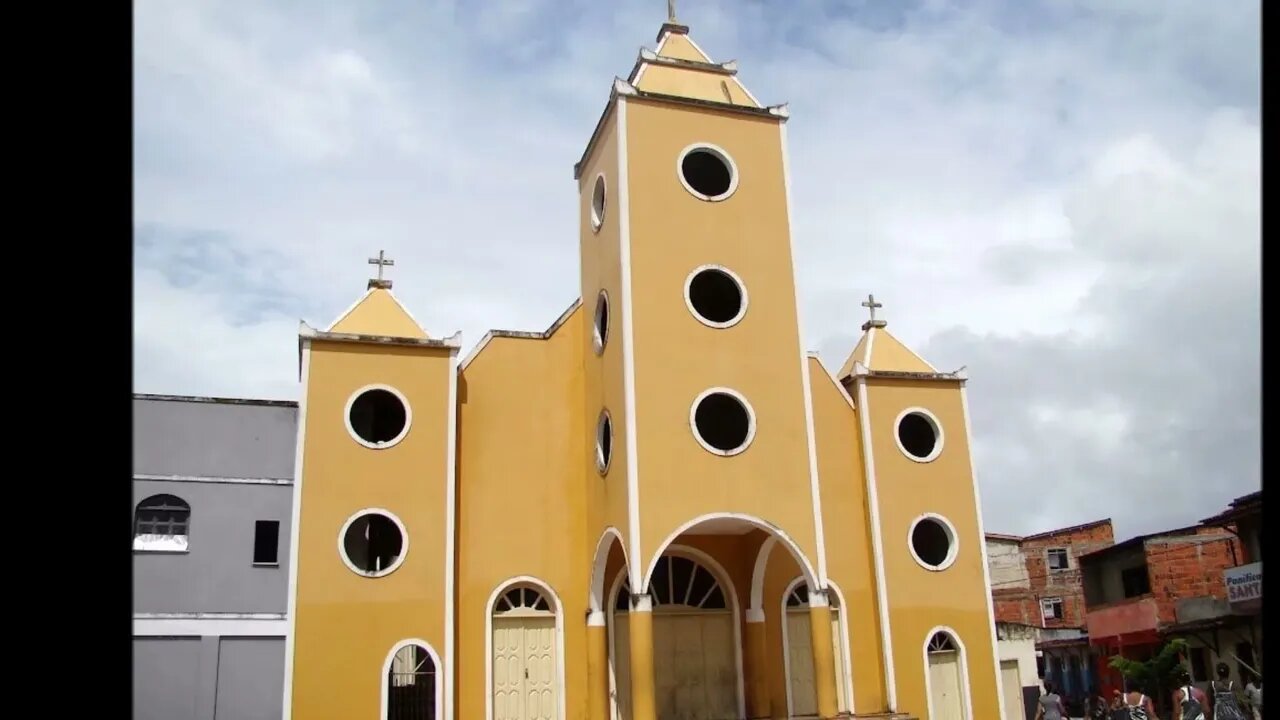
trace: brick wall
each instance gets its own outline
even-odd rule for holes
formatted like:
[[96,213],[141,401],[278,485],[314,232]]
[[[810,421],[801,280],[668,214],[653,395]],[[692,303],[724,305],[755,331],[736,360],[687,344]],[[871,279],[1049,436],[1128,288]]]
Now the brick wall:
[[[1151,592],[1157,603],[1159,621],[1161,625],[1176,622],[1176,600],[1201,597],[1226,598],[1226,591],[1222,576],[1224,570],[1237,564],[1232,559],[1232,547],[1237,544],[1234,536],[1220,528],[1204,527],[1193,534],[1149,539],[1144,543],[1151,585]],[[1241,556],[1241,549],[1235,546],[1236,558]]]
[[[992,597],[997,622],[1019,623],[1043,627],[1083,627],[1085,623],[1085,611],[1082,580],[1078,556],[1115,544],[1112,523],[1108,520],[1036,534],[1021,539],[1020,549],[1026,569],[1027,585],[1020,587],[1001,586],[993,580]],[[1061,598],[1063,602],[1063,618],[1043,621],[1040,602],[1043,598]],[[1068,555],[1068,568],[1061,570],[1049,570],[1047,563],[1047,551],[1051,548],[1065,548]]]

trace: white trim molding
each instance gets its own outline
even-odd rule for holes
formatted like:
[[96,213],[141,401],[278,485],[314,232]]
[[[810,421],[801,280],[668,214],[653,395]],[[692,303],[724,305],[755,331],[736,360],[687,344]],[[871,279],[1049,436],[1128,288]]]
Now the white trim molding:
[[303,469],[306,423],[308,406],[309,372],[311,353],[311,342],[303,338],[300,343],[301,362],[300,377],[300,395],[295,450],[294,480],[292,498],[287,596],[286,641],[282,696],[282,720],[292,720],[291,709],[295,642],[299,565],[300,525],[302,501]]
[[796,258],[794,237],[791,231],[791,190],[786,123],[780,123],[779,129],[789,252],[791,257],[794,307],[796,315],[797,336],[805,417],[805,425],[812,512],[817,558],[817,574],[819,582],[823,584],[827,583],[827,566],[825,550],[825,528],[822,510],[820,475],[817,461],[816,440],[811,379],[807,352],[804,346],[804,325],[801,304],[798,296],[799,280]]
[[[941,632],[948,635],[956,647],[960,668],[960,681],[965,711],[965,720],[976,720],[973,714],[970,682],[968,670],[968,655],[964,644],[958,633],[953,629],[947,626],[939,625],[930,630],[925,636],[922,646],[922,655],[925,693],[928,713],[928,718],[936,717],[933,711],[933,703],[928,656],[928,650],[930,641],[935,634]],[[1004,717],[1002,709],[1000,717]],[[999,702],[1003,707],[1003,700]]]
[[878,612],[879,616],[882,660],[885,671],[885,681],[888,711],[897,712],[896,681],[893,655],[891,622],[888,604],[888,595],[883,548],[884,541],[881,527],[873,446],[870,425],[870,413],[865,374],[859,372],[856,376],[858,398],[857,403],[864,459],[864,472],[869,509]]
[[[913,519],[908,528],[906,538],[909,551],[911,556],[920,567],[932,572],[938,572],[945,571],[953,565],[958,556],[960,545],[960,537],[955,527],[948,518],[936,513],[926,512]],[[929,563],[920,557],[914,545],[913,540],[914,530],[924,521],[931,521],[942,527],[948,540],[948,546],[947,553],[943,561],[935,565]]]
[[131,633],[136,637],[216,637],[227,636],[288,638],[289,624],[284,613],[134,613]]
[[[589,200],[588,213],[589,221],[593,234],[597,234],[603,225],[606,217],[608,208],[607,195],[607,184],[603,170],[597,174],[592,186],[592,192]],[[599,210],[596,206],[597,193],[600,199]]]
[[[379,680],[380,690],[380,709],[379,720],[384,720],[388,718],[389,707],[388,678],[395,655],[402,649],[409,646],[420,646],[427,651],[435,665],[436,682],[435,703],[436,717],[443,719],[450,717],[442,712],[442,697],[447,691],[447,687],[442,679],[444,672],[439,656],[431,644],[420,638],[413,638],[403,640],[395,644],[389,652],[384,662]],[[287,717],[283,720],[292,720]]]
[[[690,405],[689,418],[690,429],[695,440],[702,448],[715,455],[726,457],[734,456],[745,452],[753,442],[757,428],[756,415],[753,407],[743,394],[731,388],[725,387],[711,387],[698,394]],[[702,436],[697,426],[696,415],[700,404],[709,397],[716,394],[727,395],[738,402],[747,415],[748,421],[747,433],[742,443],[738,446],[729,450],[722,450],[708,443]]]
[[[694,268],[686,277],[683,288],[683,294],[686,306],[692,316],[702,324],[715,329],[726,329],[736,325],[743,319],[748,308],[749,302],[748,292],[740,276],[725,266],[716,264],[706,264]],[[692,282],[697,276],[709,272],[718,273],[726,277],[735,284],[740,296],[740,303],[737,313],[727,321],[714,321],[702,315],[694,306],[690,293]]]
[[550,585],[541,579],[531,576],[515,576],[500,582],[491,593],[485,607],[486,612],[485,663],[485,718],[489,720],[493,719],[493,623],[497,599],[506,591],[515,586],[528,586],[537,589],[554,607],[556,646],[557,717],[561,720],[565,718],[565,694],[566,688],[565,669],[564,608],[558,595]]
[[174,475],[163,475],[134,473],[132,479],[136,482],[140,481],[151,482],[171,482],[257,485],[267,485],[288,486],[294,484],[294,480],[290,478],[257,478],[206,476]]
[[607,542],[611,537],[617,541],[624,557],[623,570],[627,568],[625,543],[621,534],[616,527],[610,526],[605,528],[597,542],[593,564],[591,584],[589,588],[588,606],[591,611],[608,611],[605,601],[604,593],[605,575],[608,557],[613,543]]
[[[930,411],[924,407],[914,406],[902,410],[894,420],[893,429],[893,437],[898,448],[905,457],[917,463],[929,463],[936,459],[943,450],[945,438],[943,427],[939,419]],[[934,433],[934,447],[928,455],[918,456],[908,451],[903,444],[900,437],[900,426],[903,420],[910,415],[917,415],[924,419],[931,427]]]
[[[375,579],[389,575],[399,568],[405,561],[409,548],[409,535],[405,526],[401,519],[389,510],[371,507],[360,510],[348,517],[339,530],[337,537],[337,548],[339,556],[349,570],[362,577]],[[344,541],[346,534],[353,523],[358,519],[368,515],[379,515],[392,521],[397,527],[401,535],[401,549],[399,555],[385,568],[375,571],[368,571],[358,568],[350,559],[347,554]]]
[[624,402],[624,442],[626,457],[629,557],[628,572],[634,585],[641,579],[640,563],[642,555],[641,543],[638,436],[637,427],[633,305],[631,282],[632,277],[629,218],[627,131],[627,101],[625,96],[618,96],[616,104],[617,163],[618,167],[617,198],[620,247],[620,271],[622,290],[621,302]]
[[749,599],[749,610],[763,612],[763,589],[769,557],[774,546],[777,542],[777,537],[771,534],[761,544],[754,564]]
[[[406,397],[398,389],[386,384],[375,383],[363,386],[352,393],[345,404],[343,414],[344,425],[353,440],[364,447],[377,450],[388,449],[400,443],[409,433],[412,423],[412,408]],[[370,442],[359,436],[351,422],[351,411],[356,400],[364,394],[376,390],[386,391],[396,397],[401,403],[405,413],[405,420],[404,425],[398,434],[393,438],[384,442]]]
[[456,614],[455,602],[457,591],[455,556],[457,501],[457,460],[458,382],[460,373],[459,360],[459,348],[450,349],[448,400],[447,412],[446,487],[445,557],[444,638],[445,655],[444,660],[443,720],[451,720],[454,716],[454,701]]
[[[813,566],[795,541],[779,527],[754,516],[740,513],[719,512],[705,514],[688,521],[677,528],[663,539],[649,563],[643,575],[643,587],[647,588],[656,565],[666,548],[673,546],[675,539],[690,529],[708,520],[727,519],[740,520],[754,526],[780,541],[792,555],[811,588],[819,588]],[[633,587],[638,586],[633,581]]]
[[984,527],[981,498],[973,452],[973,441],[967,397],[966,383],[962,381],[960,389],[961,404],[966,436],[966,451],[969,456],[970,468],[977,527],[977,536],[985,586],[987,590],[984,594],[989,618],[989,637],[993,662],[993,669],[996,685],[996,691],[1001,717],[1006,717],[997,639],[993,599],[990,591],[991,582],[986,543],[981,540],[986,537]]
[[[685,147],[678,154],[676,160],[676,174],[682,187],[694,197],[707,202],[719,202],[729,199],[736,191],[739,184],[739,171],[731,156],[722,148],[714,144],[705,142],[696,142]],[[683,162],[689,154],[700,151],[704,152],[716,158],[723,163],[729,174],[729,186],[725,192],[712,196],[707,195],[693,188],[685,177],[683,170]]]

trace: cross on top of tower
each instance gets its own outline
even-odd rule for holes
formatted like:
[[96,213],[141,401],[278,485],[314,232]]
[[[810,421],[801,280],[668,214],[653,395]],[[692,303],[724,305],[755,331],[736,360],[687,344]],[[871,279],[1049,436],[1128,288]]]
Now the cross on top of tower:
[[395,265],[395,260],[385,257],[385,251],[380,250],[377,258],[368,258],[368,264],[377,265],[377,278],[368,280],[368,289],[379,288],[389,290],[392,286],[392,281],[383,277],[384,268]]
[[876,309],[884,306],[876,301],[873,294],[869,294],[867,300],[862,302],[860,305],[869,309],[870,316],[869,320],[862,325],[862,330],[865,331],[871,328],[881,328],[886,327],[887,323],[882,319],[876,319]]
[[677,23],[675,4],[675,0],[667,0],[667,22],[673,24]]

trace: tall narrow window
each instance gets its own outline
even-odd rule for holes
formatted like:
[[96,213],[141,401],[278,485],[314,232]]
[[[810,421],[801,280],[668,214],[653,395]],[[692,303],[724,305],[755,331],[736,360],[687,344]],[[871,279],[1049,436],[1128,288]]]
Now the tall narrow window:
[[183,500],[173,495],[163,494],[146,498],[136,506],[133,545],[134,551],[159,552],[186,552],[188,548],[190,515],[190,506]]
[[400,648],[393,657],[386,680],[387,713],[386,720],[436,720],[437,695],[436,668],[433,658],[425,647],[412,644]]
[[260,520],[255,522],[255,529],[253,559],[254,565],[278,565],[279,521],[271,520]]

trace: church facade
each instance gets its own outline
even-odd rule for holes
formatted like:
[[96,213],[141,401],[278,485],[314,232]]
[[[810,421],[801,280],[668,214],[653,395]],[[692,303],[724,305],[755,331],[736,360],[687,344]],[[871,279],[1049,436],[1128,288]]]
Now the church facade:
[[303,324],[299,337],[300,395],[290,541],[283,716],[300,720],[356,717],[521,720],[647,720],[875,716],[985,720],[1004,716],[963,372],[941,372],[894,338],[874,313],[846,364],[833,375],[803,346],[794,270],[785,106],[762,106],[739,79],[735,63],[714,63],[689,37],[688,28],[669,21],[626,79],[615,80],[607,105],[574,170],[579,192],[581,295],[545,332],[491,331],[462,359],[460,338],[428,334],[380,277],[350,309],[322,331]]

